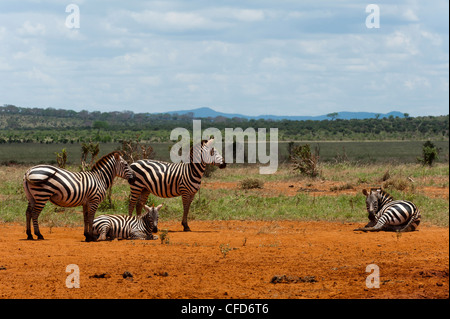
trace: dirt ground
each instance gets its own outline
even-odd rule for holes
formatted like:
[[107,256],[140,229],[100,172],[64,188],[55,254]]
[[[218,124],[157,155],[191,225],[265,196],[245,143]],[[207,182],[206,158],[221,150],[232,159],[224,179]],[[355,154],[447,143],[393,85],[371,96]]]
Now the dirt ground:
[[[449,298],[449,228],[421,225],[418,232],[399,234],[385,232],[373,233],[353,232],[359,224],[350,223],[289,221],[190,221],[192,232],[184,233],[179,221],[160,222],[159,230],[168,229],[168,243],[162,244],[161,240],[145,241],[118,240],[106,242],[84,242],[83,228],[41,227],[45,240],[26,241],[25,225],[0,224],[0,298],[234,298]],[[377,265],[379,272],[379,288],[366,287],[366,280],[369,275],[369,284],[374,285],[372,269],[365,270],[368,265]],[[76,282],[70,279],[77,274],[69,264],[78,267],[80,288],[67,288],[66,279],[70,285]]]
[[[306,193],[315,196],[336,196],[344,194],[349,194],[351,195],[360,194],[363,188],[379,187],[380,184],[375,185],[367,184],[361,184],[357,187],[349,186],[342,182],[318,180],[309,182],[275,181],[265,182],[263,188],[247,190],[249,192],[253,192],[261,196],[272,196],[280,194],[288,196],[294,196],[300,193]],[[449,199],[449,187],[429,186],[417,187],[417,192],[423,193],[432,198],[442,198]],[[202,188],[217,189],[240,190],[240,182],[202,181]]]

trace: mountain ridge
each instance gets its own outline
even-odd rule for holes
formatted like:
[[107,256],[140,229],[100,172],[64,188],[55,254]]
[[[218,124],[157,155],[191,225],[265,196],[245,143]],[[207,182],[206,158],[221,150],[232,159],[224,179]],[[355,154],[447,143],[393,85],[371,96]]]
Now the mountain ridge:
[[[394,111],[387,113],[363,112],[350,112],[346,111],[331,113],[325,115],[313,116],[302,116],[280,115],[262,115],[252,116],[235,113],[227,113],[215,111],[214,109],[207,107],[198,108],[189,110],[183,110],[164,112],[158,112],[158,114],[172,114],[184,115],[192,113],[194,118],[204,118],[222,116],[228,118],[233,118],[233,117],[259,120],[257,119],[272,120],[295,120],[300,121],[309,120],[313,120],[338,119],[343,119],[347,120],[352,119],[363,119],[378,118],[387,118],[391,116],[396,117],[404,117],[404,113],[398,111]],[[334,117],[330,114],[336,115]]]

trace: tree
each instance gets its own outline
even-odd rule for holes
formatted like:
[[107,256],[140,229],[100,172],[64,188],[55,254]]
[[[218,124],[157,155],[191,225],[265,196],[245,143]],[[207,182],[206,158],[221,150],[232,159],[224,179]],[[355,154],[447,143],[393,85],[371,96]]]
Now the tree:
[[327,114],[327,117],[330,117],[332,121],[336,119],[338,117],[338,113],[336,112],[331,113]]
[[138,160],[143,159],[150,159],[155,155],[152,147],[146,143],[142,143],[140,139],[140,135],[136,135],[136,140],[122,140],[122,148],[121,150],[123,154],[123,158],[130,164]]
[[[96,158],[99,153],[99,143],[93,144],[95,143],[90,142],[88,143],[82,143],[81,168],[82,171],[86,171],[91,169],[93,167]],[[90,153],[91,155],[91,160],[89,165],[87,162],[87,158]]]
[[107,129],[109,126],[108,122],[104,121],[95,121],[92,126],[93,128],[99,130],[97,131],[97,135],[99,134],[101,129]]
[[427,141],[423,144],[422,151],[422,158],[418,157],[417,160],[423,165],[427,165],[431,167],[434,161],[438,159],[439,150],[431,141]]

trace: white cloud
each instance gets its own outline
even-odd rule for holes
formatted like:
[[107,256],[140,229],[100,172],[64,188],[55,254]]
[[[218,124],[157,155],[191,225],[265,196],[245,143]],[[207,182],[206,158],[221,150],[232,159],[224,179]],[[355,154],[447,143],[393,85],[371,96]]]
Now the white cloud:
[[245,9],[236,10],[232,10],[231,14],[234,17],[238,20],[246,22],[253,22],[260,21],[264,20],[265,16],[263,10]]
[[407,21],[414,22],[418,22],[419,20],[419,19],[416,14],[413,10],[412,8],[408,8],[402,15]]
[[271,57],[267,57],[265,58],[261,61],[261,65],[264,66],[276,68],[283,68],[286,66],[286,62],[285,59],[275,56]]
[[192,12],[179,12],[173,11],[165,12],[161,12],[149,10],[146,10],[142,12],[129,12],[129,16],[137,22],[148,27],[164,31],[181,31],[185,32],[191,30],[212,28],[216,27],[216,23],[198,13]]
[[431,85],[428,79],[418,76],[413,76],[408,79],[404,81],[404,85],[407,89],[412,90],[427,88],[429,88]]
[[28,20],[23,23],[23,25],[18,29],[18,33],[23,36],[29,36],[27,35],[36,36],[40,36],[45,35],[46,29],[46,28],[43,24],[39,23],[33,24],[29,21]]

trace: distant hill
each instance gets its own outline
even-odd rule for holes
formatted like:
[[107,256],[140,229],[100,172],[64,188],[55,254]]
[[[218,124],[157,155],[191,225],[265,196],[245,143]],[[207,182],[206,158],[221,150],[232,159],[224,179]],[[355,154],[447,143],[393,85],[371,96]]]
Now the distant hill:
[[[184,115],[192,113],[194,118],[204,118],[222,116],[226,118],[234,118],[232,117],[251,119],[278,120],[297,120],[301,121],[306,120],[319,120],[331,119],[331,117],[327,115],[313,116],[288,116],[266,115],[250,116],[241,114],[231,113],[226,113],[218,112],[210,108],[205,107],[188,110],[184,110],[165,112],[167,114],[175,114]],[[403,118],[404,114],[400,112],[396,111],[391,112],[383,114],[379,113],[367,112],[348,112],[344,111],[342,112],[337,112],[336,119],[343,119],[347,120],[352,119],[366,119],[375,118],[379,115],[379,118],[387,118],[391,116]]]

